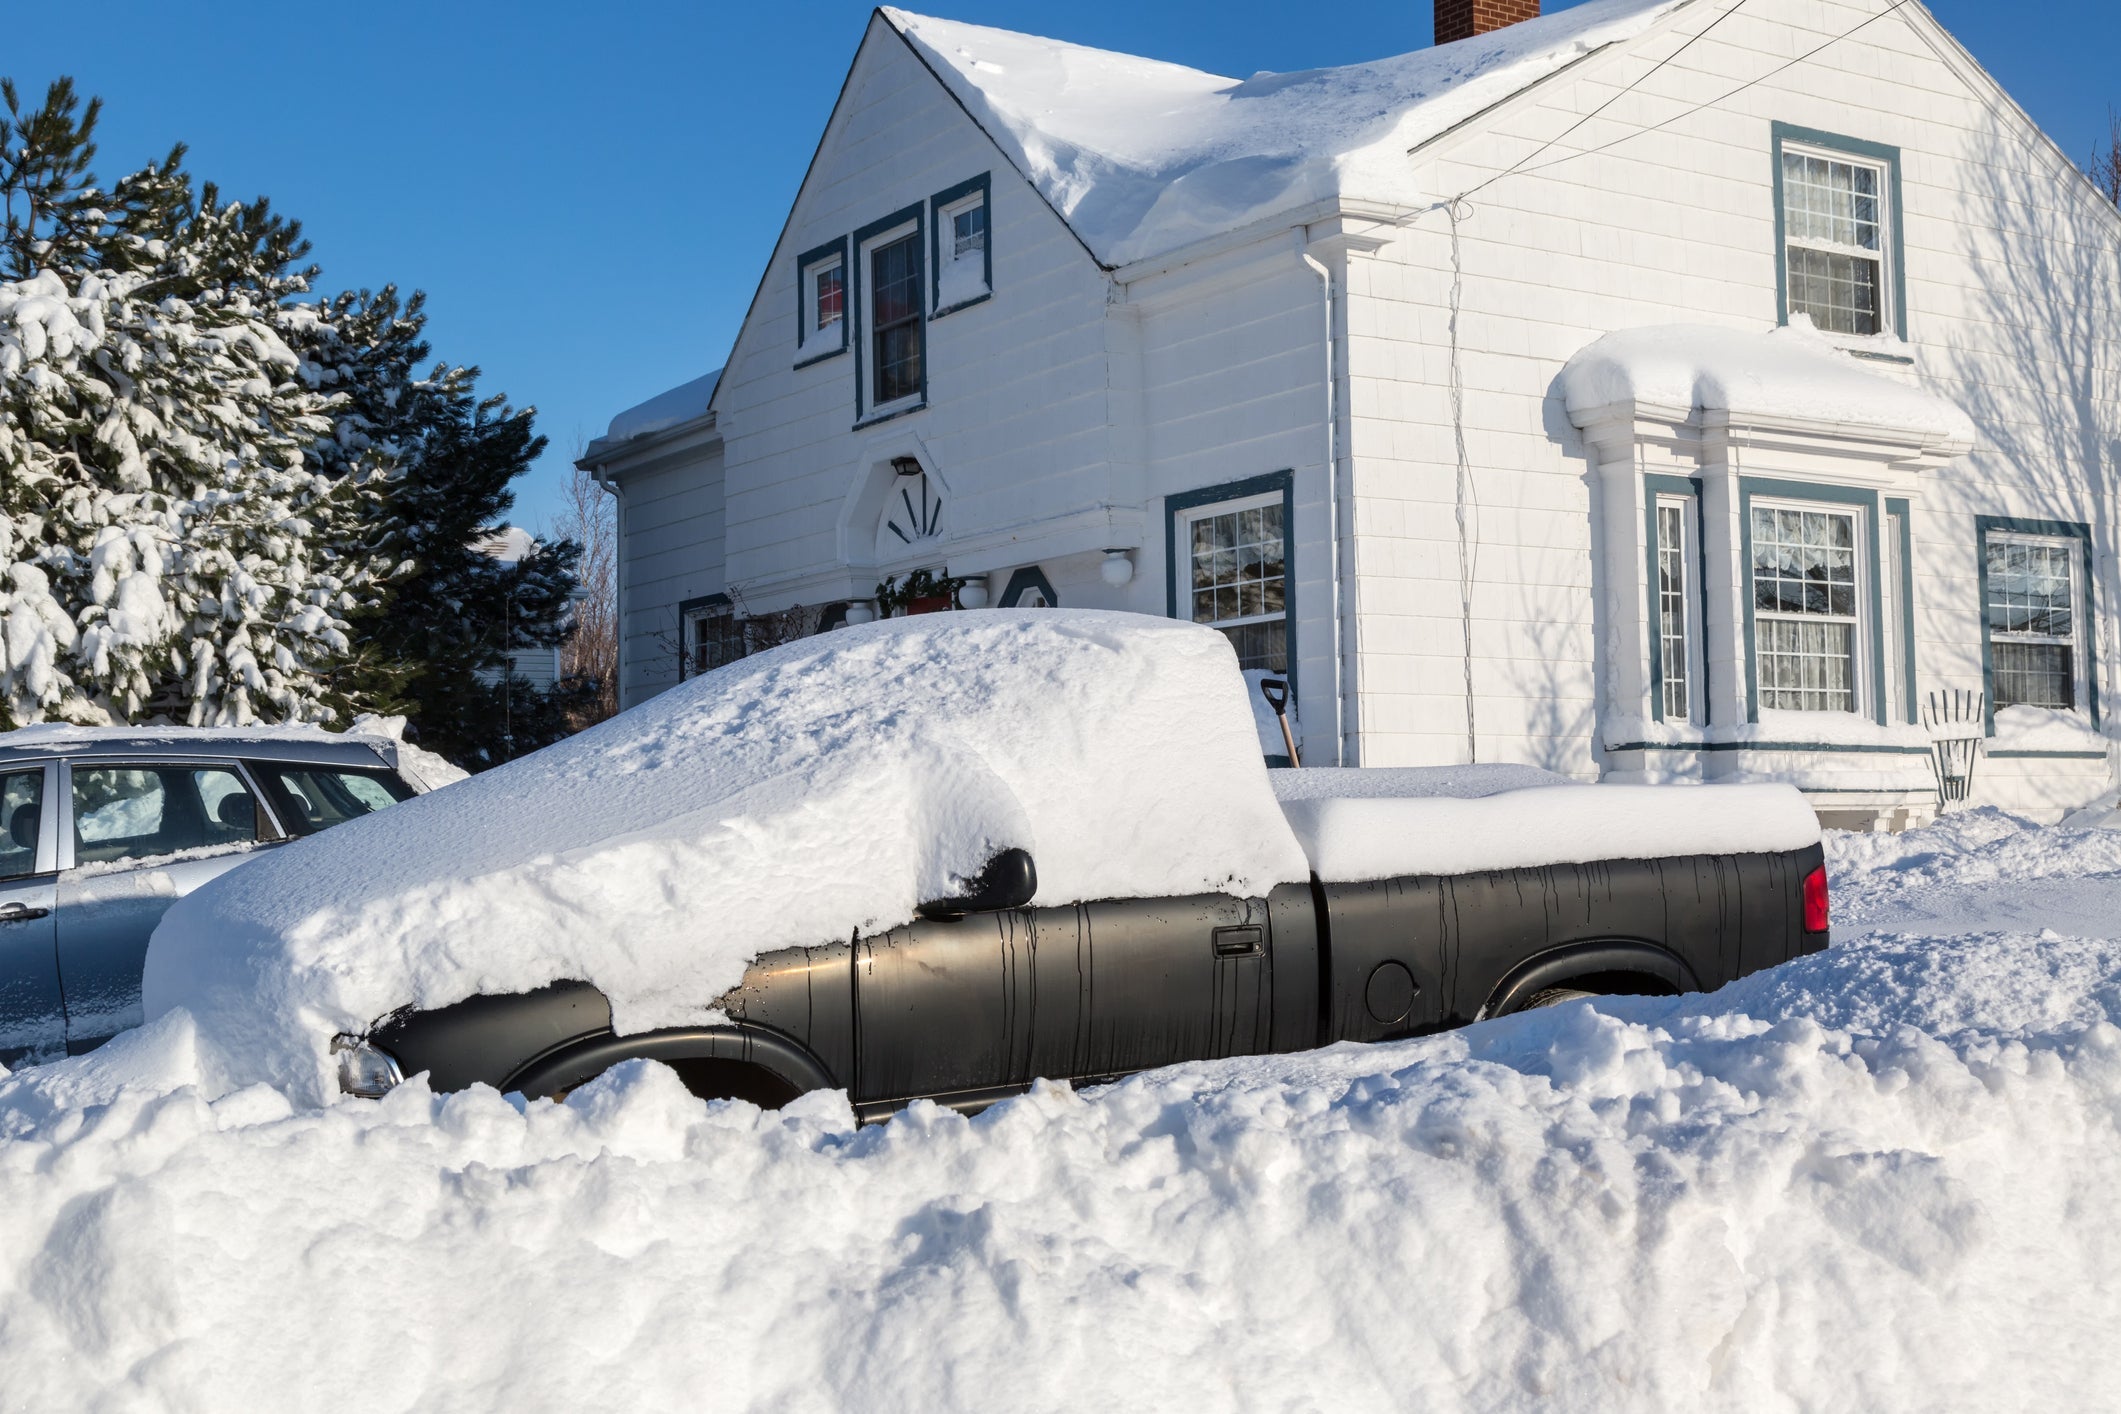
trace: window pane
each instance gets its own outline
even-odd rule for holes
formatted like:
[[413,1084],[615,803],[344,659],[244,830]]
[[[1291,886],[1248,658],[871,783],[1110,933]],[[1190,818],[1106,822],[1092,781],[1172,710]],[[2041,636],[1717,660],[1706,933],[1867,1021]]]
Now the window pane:
[[0,879],[18,878],[35,873],[37,846],[41,825],[43,768],[8,773],[0,779]]
[[1882,327],[1880,262],[1873,258],[1804,248],[1793,244],[1788,251],[1788,302],[1790,313],[1806,313],[1821,330],[1855,336],[1876,335]]
[[954,256],[961,256],[984,249],[986,241],[987,217],[984,202],[970,208],[954,213],[952,217]]
[[818,273],[816,277],[815,294],[814,329],[822,331],[842,318],[844,313],[844,269],[835,265]]
[[[1286,610],[1286,551],[1281,535],[1282,513],[1278,504],[1196,516],[1191,526],[1189,580],[1192,596],[1190,610],[1195,621],[1219,625],[1283,615]],[[1232,634],[1242,654],[1273,658],[1282,640]],[[1245,666],[1271,666],[1263,660]],[[1271,664],[1280,671],[1286,664]]]
[[1762,619],[1756,624],[1758,653],[1757,672],[1762,707],[1801,711],[1855,711],[1853,685],[1853,624],[1793,619]]
[[1999,641],[1992,645],[1993,682],[1996,708],[2023,705],[2066,710],[2074,710],[2074,678],[2072,649],[2064,645],[2023,643]]
[[919,394],[922,386],[920,331],[922,308],[917,232],[871,250],[872,280],[870,299],[873,369],[873,404],[881,405]]
[[1665,719],[1685,721],[1690,715],[1686,630],[1687,581],[1685,560],[1684,507],[1666,504],[1657,508],[1658,540],[1657,546],[1660,668],[1662,681],[1662,708]]
[[256,764],[256,768],[279,787],[279,797],[293,833],[310,834],[410,798],[412,790],[388,772]]
[[156,857],[184,851],[247,842],[257,838],[258,818],[255,800],[236,772],[222,768],[75,765],[71,775],[76,864],[87,864]]

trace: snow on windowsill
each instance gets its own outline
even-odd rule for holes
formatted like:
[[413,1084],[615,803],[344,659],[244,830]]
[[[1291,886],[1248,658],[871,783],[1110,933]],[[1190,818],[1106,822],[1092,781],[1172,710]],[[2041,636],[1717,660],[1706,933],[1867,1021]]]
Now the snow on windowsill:
[[1830,749],[1837,747],[1887,747],[1929,749],[1930,735],[1921,727],[1905,724],[1883,724],[1846,712],[1803,712],[1761,708],[1758,723],[1706,727],[1650,721],[1637,717],[1615,716],[1604,720],[1603,735],[1607,750],[1618,750],[1640,745],[1681,747],[1750,746],[1766,749],[1784,745]]
[[2104,755],[2108,749],[2108,739],[2091,725],[2087,715],[2079,712],[2020,705],[1998,709],[1994,715],[1994,733],[1987,742],[1989,752],[2094,752]]

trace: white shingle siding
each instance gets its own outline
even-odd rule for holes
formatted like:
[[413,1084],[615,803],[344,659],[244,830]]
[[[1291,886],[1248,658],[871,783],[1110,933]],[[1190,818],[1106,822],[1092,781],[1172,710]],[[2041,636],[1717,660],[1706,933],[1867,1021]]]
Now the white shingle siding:
[[[998,598],[1016,566],[1039,565],[1064,603],[1166,612],[1165,497],[1282,471],[1293,473],[1292,555],[1306,752],[1331,753],[1333,664],[1321,284],[1299,259],[1302,235],[1340,281],[1339,396],[1352,563],[1347,665],[1356,749],[1367,764],[1448,764],[1466,755],[1466,643],[1460,613],[1449,346],[1450,225],[1435,209],[1397,226],[1347,210],[1186,261],[1107,274],[887,25],[874,21],[715,397],[720,459],[625,474],[626,700],[657,690],[655,635],[674,634],[678,602],[736,585],[756,610],[868,594],[880,470],[892,455],[914,454],[947,491],[950,569],[985,574]],[[1563,363],[1607,331],[1690,321],[1763,331],[1778,320],[1772,123],[1779,121],[1899,148],[1911,377],[1968,411],[1982,434],[1972,454],[1914,480],[1917,689],[1982,687],[1974,517],[2009,514],[2093,525],[2101,706],[2120,707],[2110,447],[2116,430],[2121,223],[1951,44],[1912,10],[1881,19],[1814,60],[1761,77],[1877,11],[1837,0],[1754,0],[1668,64],[1650,69],[1725,9],[1696,5],[1439,139],[1408,158],[1416,184],[1434,196],[1477,189],[1461,216],[1460,364],[1478,546],[1470,649],[1480,754],[1593,777],[1612,767],[1600,727],[1647,700],[1646,567],[1639,505],[1609,527],[1605,500],[1636,496],[1633,466],[1600,473],[1555,390]],[[990,174],[993,299],[927,325],[928,408],[872,427],[855,428],[855,353],[795,369],[796,255],[985,171]],[[2105,760],[1991,759],[1976,777],[1984,798],[2048,813],[2096,794],[2110,774]],[[1925,762],[1820,751],[1757,762],[1859,792],[1928,778]],[[1607,151],[1480,185],[1516,162],[1531,169],[1756,81],[1751,89]],[[1739,624],[1748,571],[1732,557],[1710,563],[1709,614]],[[1743,675],[1735,631],[1708,640],[1711,684]],[[1100,550],[1133,550],[1137,574],[1120,590],[1097,577]],[[1745,465],[1740,473],[1819,474],[1805,453]],[[1639,87],[1536,159],[1533,150],[1634,83]],[[1643,452],[1651,472],[1697,471],[1687,456]],[[1735,535],[1736,506],[1710,505]]]

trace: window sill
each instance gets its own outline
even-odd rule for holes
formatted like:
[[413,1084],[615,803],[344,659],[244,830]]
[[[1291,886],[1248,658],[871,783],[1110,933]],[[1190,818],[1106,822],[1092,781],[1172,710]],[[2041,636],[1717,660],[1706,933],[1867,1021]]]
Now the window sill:
[[927,406],[925,396],[919,401],[873,412],[857,419],[852,425],[852,430],[858,431],[887,422],[902,416],[925,410]]
[[801,369],[821,363],[848,352],[848,345],[843,342],[840,346],[798,358],[792,365],[792,369]]
[[937,309],[930,317],[931,322],[945,317],[949,315],[990,301],[993,297],[991,290]]

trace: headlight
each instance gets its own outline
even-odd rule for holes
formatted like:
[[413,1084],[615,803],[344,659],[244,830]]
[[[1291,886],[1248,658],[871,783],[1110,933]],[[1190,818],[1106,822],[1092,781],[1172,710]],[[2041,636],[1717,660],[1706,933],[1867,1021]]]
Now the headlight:
[[387,1052],[360,1037],[342,1033],[333,1038],[331,1049],[337,1061],[338,1084],[343,1093],[366,1098],[380,1098],[404,1080],[398,1061]]

